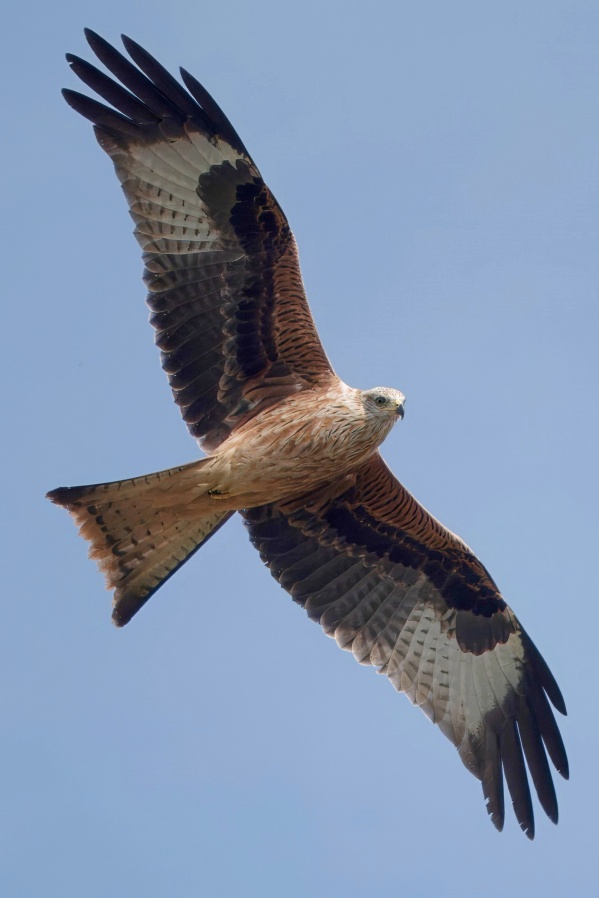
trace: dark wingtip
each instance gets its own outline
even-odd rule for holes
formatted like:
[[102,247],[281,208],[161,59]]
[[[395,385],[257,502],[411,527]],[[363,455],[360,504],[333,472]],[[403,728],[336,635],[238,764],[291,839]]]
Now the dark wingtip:
[[[566,705],[560,690],[558,688],[557,694],[551,698],[556,709],[564,716],[567,716],[567,712]],[[558,699],[557,703],[554,699]]]
[[567,715],[566,705],[560,689],[547,663],[539,651],[526,631],[522,627],[522,641],[532,661],[534,669],[542,686],[554,707],[563,715]]
[[96,32],[89,28],[84,28],[84,34],[88,44],[95,54],[100,58],[103,50],[113,54],[115,51],[105,38]]
[[114,608],[113,610],[111,619],[114,626],[120,629],[126,625],[130,620],[132,616],[126,617],[121,614],[117,608]]
[[199,81],[184,68],[180,67],[179,71],[182,79],[189,92],[211,120],[212,124],[229,143],[234,148],[249,157],[249,153],[243,142],[229,120],[215,100]]
[[120,37],[123,44],[128,51],[130,46],[134,46],[133,47],[137,46],[136,42],[125,34],[121,33]]
[[77,488],[61,487],[47,492],[45,497],[54,504],[63,507],[68,507],[72,505],[74,500],[73,489]]
[[114,595],[112,615],[112,622],[117,628],[121,628],[128,624],[137,613],[147,602],[158,588],[169,577],[165,577],[156,588],[147,591],[141,595],[134,592],[127,592],[126,588],[122,589],[117,588]]
[[98,107],[101,105],[96,101],[77,91],[67,88],[63,88],[61,91],[63,97],[70,107],[85,117],[89,119],[91,114],[91,110],[93,106]]
[[137,42],[125,34],[121,34],[120,37],[125,48],[131,57],[137,62],[136,55],[153,59],[149,53]]
[[552,704],[563,716],[567,716],[567,711],[565,701],[558,685],[547,665],[541,657],[545,670],[542,672],[546,675],[543,681],[543,686]]
[[487,804],[487,811],[489,815],[491,821],[494,826],[498,832],[502,832],[504,827],[504,816],[499,814],[495,811],[491,811]]
[[113,50],[111,46],[101,35],[89,28],[84,28],[84,35],[88,44],[94,53],[99,57],[103,49],[108,49],[108,51]]

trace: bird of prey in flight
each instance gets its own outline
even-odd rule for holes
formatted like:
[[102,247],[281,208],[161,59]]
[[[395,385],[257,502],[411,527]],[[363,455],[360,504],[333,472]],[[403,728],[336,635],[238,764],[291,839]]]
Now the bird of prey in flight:
[[122,481],[53,490],[48,498],[70,511],[114,594],[113,621],[124,626],[171,575],[238,511],[243,517],[251,540],[274,577],[341,648],[351,651],[360,663],[372,665],[425,712],[457,748],[464,765],[481,781],[488,812],[498,830],[504,823],[504,776],[521,829],[532,839],[534,820],[528,774],[547,815],[556,823],[559,811],[548,759],[567,778],[567,755],[549,703],[565,714],[564,701],[552,673],[486,570],[466,544],[429,514],[400,483],[381,458],[377,449],[404,412],[404,395],[385,386],[362,390],[347,386],[335,374],[320,341],[304,292],[295,242],[285,216],[233,126],[196,78],[181,69],[184,87],[135,41],[122,38],[132,62],[89,29],[86,40],[114,79],[77,56],[67,55],[72,71],[105,102],[65,89],[66,102],[93,124],[98,143],[114,162],[143,253],[149,307],[164,370],[189,430],[206,452],[206,457],[183,466]]

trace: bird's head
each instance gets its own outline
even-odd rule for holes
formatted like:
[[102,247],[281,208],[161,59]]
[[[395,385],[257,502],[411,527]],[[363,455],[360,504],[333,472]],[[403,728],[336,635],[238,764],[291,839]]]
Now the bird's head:
[[362,391],[362,399],[368,411],[403,419],[404,415],[405,396],[399,391],[391,388],[383,387],[378,387],[368,390]]

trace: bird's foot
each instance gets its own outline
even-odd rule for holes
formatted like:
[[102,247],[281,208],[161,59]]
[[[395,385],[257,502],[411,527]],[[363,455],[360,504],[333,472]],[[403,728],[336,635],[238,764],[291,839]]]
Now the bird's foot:
[[218,500],[222,500],[228,498],[229,493],[222,491],[219,489],[212,489],[208,491],[208,495],[213,499]]

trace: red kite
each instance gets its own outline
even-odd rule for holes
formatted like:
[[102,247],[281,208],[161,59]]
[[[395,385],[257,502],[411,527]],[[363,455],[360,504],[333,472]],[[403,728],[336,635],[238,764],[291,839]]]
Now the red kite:
[[542,806],[552,821],[558,821],[557,802],[547,755],[564,778],[569,774],[566,754],[548,699],[564,714],[564,701],[550,670],[502,596],[489,573],[464,542],[441,525],[405,489],[384,463],[377,449],[404,411],[404,395],[390,388],[354,389],[338,380],[320,342],[304,292],[294,238],[283,213],[235,130],[208,92],[186,71],[180,70],[186,89],[129,37],[122,40],[136,66],[92,31],[86,31],[89,45],[117,81],[76,56],[66,56],[74,72],[110,106],[65,89],[66,102],[92,122],[99,144],[113,160],[144,255],[148,303],[164,370],[187,425],[208,456],[184,466],[130,480],[54,490],[48,497],[71,512],[114,593],[114,623],[124,626],[159,587],[237,511],[243,514],[252,542],[276,579],[324,630],[361,663],[373,665],[427,714],[455,745],[465,766],[481,781],[489,815],[499,830],[504,822],[503,776],[507,783],[520,827],[532,839],[534,819],[525,762]]

